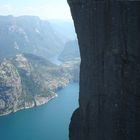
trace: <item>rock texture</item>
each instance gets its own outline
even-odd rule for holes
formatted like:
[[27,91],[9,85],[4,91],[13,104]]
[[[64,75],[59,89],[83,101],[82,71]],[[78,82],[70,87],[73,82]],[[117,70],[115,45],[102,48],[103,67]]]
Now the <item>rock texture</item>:
[[22,95],[22,91],[21,80],[20,76],[17,70],[13,64],[9,61],[8,60],[4,60],[4,61],[0,63],[0,115],[3,114],[9,114],[11,112],[15,112],[17,109],[18,107],[19,109],[22,104],[23,104],[23,100],[21,99],[20,99]]
[[76,82],[78,81],[79,69],[79,62],[72,62],[58,66],[53,64],[49,61],[41,57],[31,54],[19,54],[14,57],[15,58],[0,60],[0,116],[8,114],[25,108],[25,109],[41,105],[46,103],[50,100],[57,96],[56,91],[59,89],[63,88],[69,84],[69,82],[75,81]]
[[80,87],[80,94],[79,101],[80,107],[74,112],[70,126],[70,140],[140,140],[140,1],[116,0],[68,0],[71,10],[75,25],[76,30],[78,37],[80,47],[81,57]]

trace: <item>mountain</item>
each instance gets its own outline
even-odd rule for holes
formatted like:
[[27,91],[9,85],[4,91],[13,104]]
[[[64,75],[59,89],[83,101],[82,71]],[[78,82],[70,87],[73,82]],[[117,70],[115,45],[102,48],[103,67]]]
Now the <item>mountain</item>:
[[69,74],[71,78],[70,77],[71,81],[78,83],[79,83],[79,79],[80,67],[80,59],[76,59],[78,60],[74,59],[76,60],[67,61],[64,63],[63,63],[62,67],[63,65],[63,69],[65,69],[65,71]]
[[[73,81],[78,83],[79,79],[79,69],[80,61],[79,54],[77,59],[78,48],[78,44],[74,41],[67,42],[65,46],[63,42],[67,41],[67,37],[63,39],[61,34],[64,30],[60,33],[47,21],[41,20],[37,17],[33,16],[22,16],[18,17],[8,16],[0,16],[0,116],[23,109],[29,108],[47,103],[48,101],[57,96],[56,91],[61,88],[65,87],[68,83]],[[58,60],[58,55],[63,62],[58,65],[53,64],[55,59]],[[71,59],[71,54],[76,59]],[[65,59],[68,57],[70,59]]]
[[57,90],[64,87],[71,81],[76,81],[79,76],[78,75],[79,72],[77,68],[74,64],[67,64],[69,63],[59,66],[55,65],[43,58],[32,54],[19,54],[14,57],[15,58],[4,59],[0,61],[0,115],[3,115],[8,114],[12,112],[15,112],[21,109],[29,108],[40,105],[46,103],[53,98],[57,96],[56,93]]
[[57,35],[58,33],[58,35],[64,43],[68,42],[69,40],[73,40],[77,38],[75,31],[74,25],[73,22],[68,20],[69,21],[61,20],[49,20],[49,22],[51,25],[53,29],[56,33]]
[[64,46],[63,42],[60,38],[58,34],[56,34],[54,30],[51,26],[49,22],[44,20],[39,19],[39,17],[33,16],[22,16],[18,17],[8,16],[0,16],[0,56],[1,58],[14,56],[19,53],[30,53],[47,58],[47,59],[54,56],[59,54],[62,50]]
[[59,56],[59,60],[64,61],[62,62],[68,61],[75,60],[73,59],[78,59],[80,62],[80,56],[78,42],[77,40],[71,40],[73,41],[68,41],[65,45],[65,46],[62,52]]

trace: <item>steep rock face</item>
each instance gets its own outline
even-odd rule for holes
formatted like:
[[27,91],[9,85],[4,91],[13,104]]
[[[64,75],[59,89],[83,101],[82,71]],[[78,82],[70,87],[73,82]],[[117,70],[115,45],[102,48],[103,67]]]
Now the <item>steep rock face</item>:
[[68,0],[71,10],[75,25],[76,30],[78,37],[80,47],[81,59],[80,86],[80,94],[79,101],[80,107],[74,112],[70,126],[70,140],[140,140],[140,68],[140,2],[131,0],[132,1],[122,0]]
[[22,92],[21,79],[19,75],[19,74],[14,66],[10,61],[6,60],[4,60],[4,61],[0,63],[0,115],[3,114],[7,114],[13,111],[13,112],[17,110],[17,108],[20,108],[20,106],[23,102],[24,101],[20,99],[22,95]]
[[46,103],[53,98],[57,96],[56,91],[59,89],[63,88],[71,82],[71,81],[78,82],[79,68],[79,62],[72,62],[68,63],[58,66],[43,58],[32,54],[19,54],[14,57],[10,59],[6,59],[6,58],[0,62],[0,116],[8,114],[12,112],[15,112],[21,109],[31,108],[32,107],[41,105]]

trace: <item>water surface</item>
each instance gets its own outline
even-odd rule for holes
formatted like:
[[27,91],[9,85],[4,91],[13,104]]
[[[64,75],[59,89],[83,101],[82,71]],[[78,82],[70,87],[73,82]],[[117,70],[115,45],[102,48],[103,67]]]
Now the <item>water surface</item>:
[[70,83],[67,87],[63,89],[58,92],[58,97],[54,99],[47,104],[42,106],[33,108],[31,109],[19,111],[19,112],[5,116],[0,117],[0,140],[68,140],[68,129],[72,113],[78,106],[78,96],[79,88],[78,84],[74,83]]

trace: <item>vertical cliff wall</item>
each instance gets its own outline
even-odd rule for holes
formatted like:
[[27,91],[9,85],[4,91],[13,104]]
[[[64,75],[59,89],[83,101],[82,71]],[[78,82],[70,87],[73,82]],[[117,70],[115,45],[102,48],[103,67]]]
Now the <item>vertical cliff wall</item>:
[[80,107],[74,112],[70,126],[70,140],[140,140],[140,1],[116,0],[68,0],[71,10],[79,42],[81,55],[80,89],[80,94],[79,101]]

